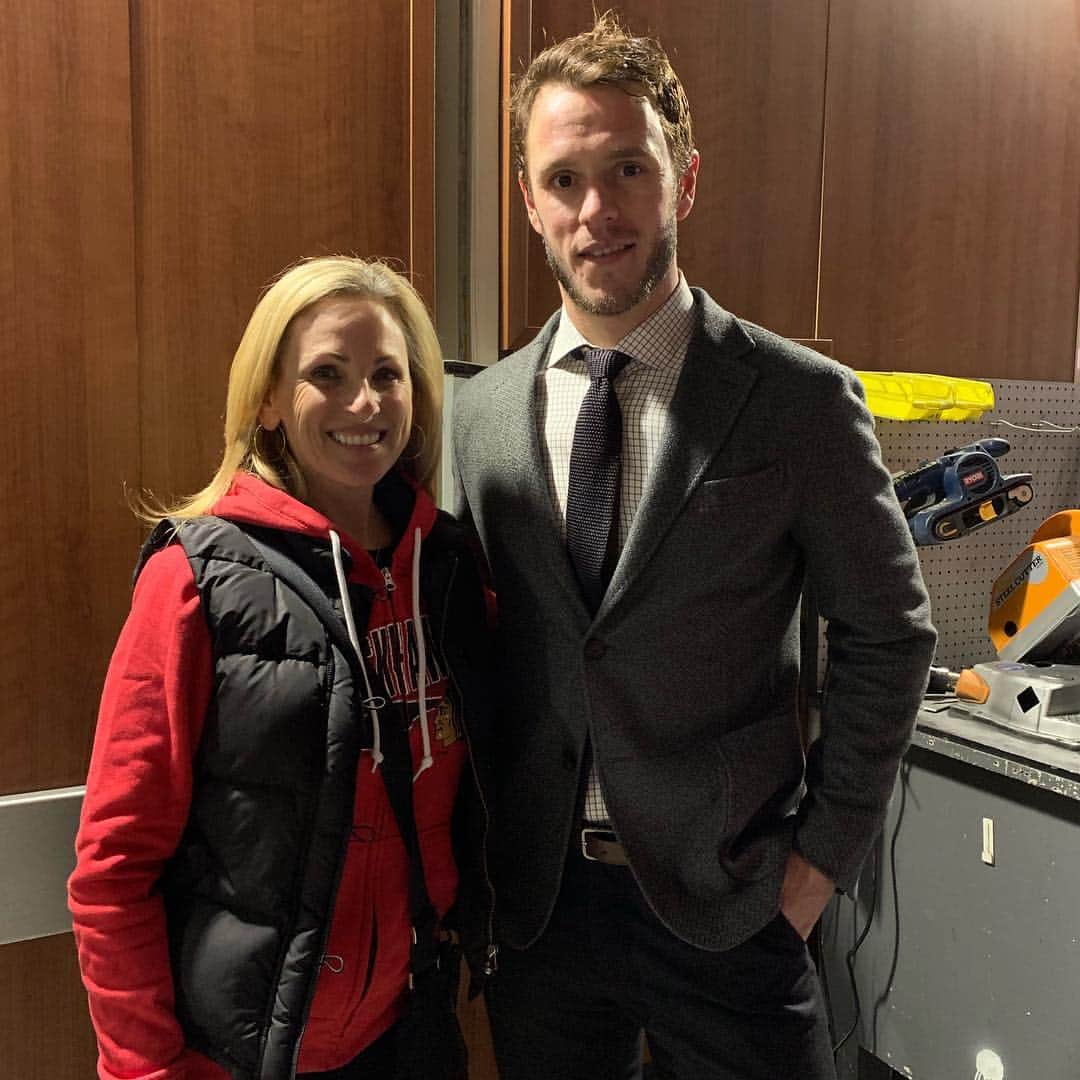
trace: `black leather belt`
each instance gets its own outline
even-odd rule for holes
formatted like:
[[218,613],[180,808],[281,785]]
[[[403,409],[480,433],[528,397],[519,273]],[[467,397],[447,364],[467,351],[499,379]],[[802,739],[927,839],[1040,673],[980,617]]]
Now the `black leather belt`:
[[584,827],[581,831],[581,850],[585,859],[612,865],[629,866],[625,850],[613,830],[591,827]]

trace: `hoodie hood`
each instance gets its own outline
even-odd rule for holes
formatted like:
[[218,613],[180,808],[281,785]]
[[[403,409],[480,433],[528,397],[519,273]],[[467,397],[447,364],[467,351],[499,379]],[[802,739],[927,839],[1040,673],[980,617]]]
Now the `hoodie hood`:
[[[260,526],[320,539],[329,543],[331,531],[337,533],[352,565],[350,579],[378,588],[383,584],[383,576],[366,550],[354,539],[316,509],[249,472],[237,472],[224,496],[215,504],[211,512],[215,515],[238,523]],[[394,534],[394,550],[390,569],[395,577],[410,575],[413,563],[416,529],[420,528],[420,537],[426,538],[435,524],[438,511],[429,493],[399,469],[395,470],[376,485],[374,496],[376,505],[390,523]]]

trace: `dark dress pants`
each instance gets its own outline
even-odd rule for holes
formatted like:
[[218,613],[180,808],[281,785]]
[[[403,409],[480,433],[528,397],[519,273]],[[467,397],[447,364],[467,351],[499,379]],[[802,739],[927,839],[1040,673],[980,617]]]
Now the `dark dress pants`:
[[836,1080],[829,1035],[818,977],[805,943],[782,915],[777,917],[750,940],[724,953],[700,950],[676,938],[653,914],[626,867],[590,862],[577,853],[571,855],[555,910],[545,934],[528,950],[500,949],[498,974],[487,982],[486,997],[501,1080],[634,1080],[641,1075],[641,1031],[647,1036],[652,1062],[648,1076],[669,1080]]

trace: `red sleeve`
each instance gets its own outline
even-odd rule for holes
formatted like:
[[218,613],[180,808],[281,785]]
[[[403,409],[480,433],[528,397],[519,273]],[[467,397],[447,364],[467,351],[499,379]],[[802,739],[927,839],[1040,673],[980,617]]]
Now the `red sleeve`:
[[176,848],[188,817],[192,783],[192,766],[212,688],[213,668],[209,635],[186,554],[174,544],[151,557],[138,580],[131,609],[111,659],[103,691],[76,847],[76,867],[69,881],[69,900],[81,970],[99,1046],[98,1076],[105,1080],[222,1080],[228,1074],[200,1054],[185,1049],[183,1034],[176,1020],[163,905],[156,887],[164,864]]

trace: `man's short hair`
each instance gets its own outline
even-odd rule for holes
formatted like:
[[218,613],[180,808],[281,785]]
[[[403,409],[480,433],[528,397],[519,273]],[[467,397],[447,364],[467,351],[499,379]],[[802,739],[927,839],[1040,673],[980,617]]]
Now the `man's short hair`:
[[621,25],[617,14],[610,10],[596,18],[593,28],[548,47],[534,57],[526,70],[514,83],[510,100],[512,151],[517,166],[527,178],[525,140],[532,107],[540,89],[551,82],[582,90],[597,85],[612,85],[630,95],[645,97],[657,112],[677,176],[681,176],[689,166],[693,149],[692,127],[688,98],[660,42],[654,38],[633,36]]

